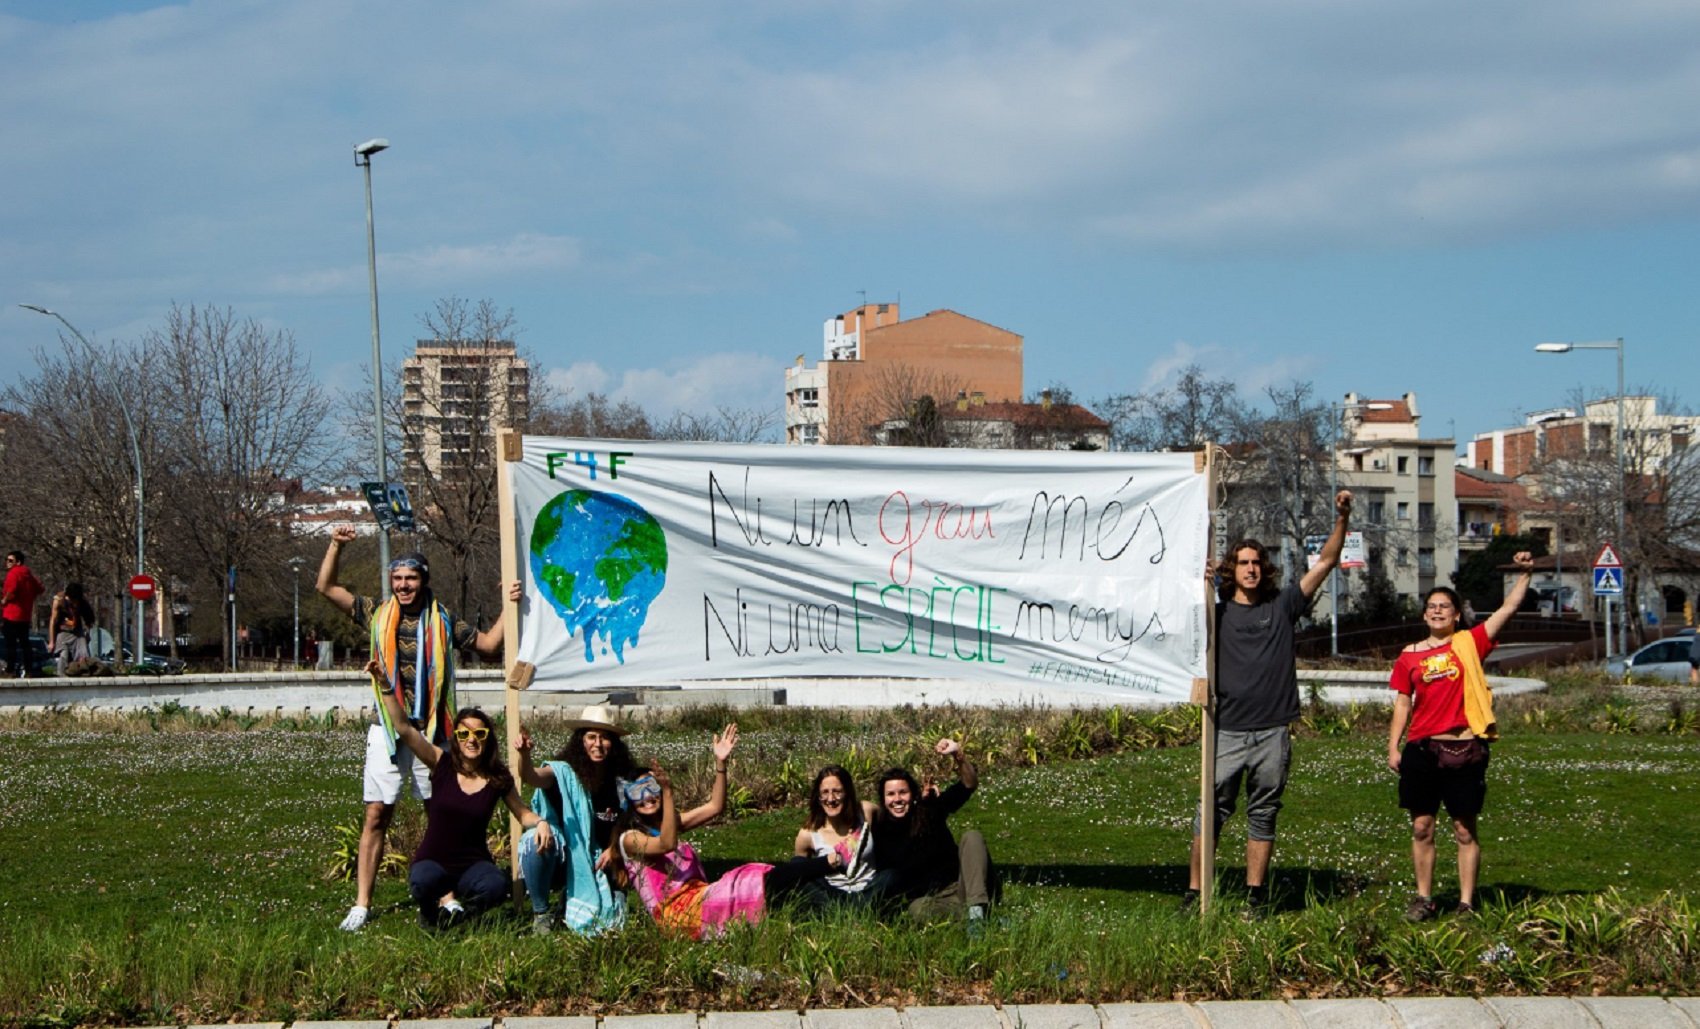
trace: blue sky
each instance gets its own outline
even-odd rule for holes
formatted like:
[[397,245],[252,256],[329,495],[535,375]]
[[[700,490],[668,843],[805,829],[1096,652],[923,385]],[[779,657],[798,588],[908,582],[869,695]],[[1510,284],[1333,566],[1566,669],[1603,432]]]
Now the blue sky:
[[783,367],[800,353],[819,358],[821,321],[861,300],[900,300],[907,317],[947,307],[1025,335],[1028,389],[1062,381],[1084,400],[1153,387],[1191,361],[1259,396],[1266,385],[1310,379],[1321,396],[1418,394],[1425,435],[1466,437],[1614,383],[1611,354],[1534,355],[1537,341],[1626,338],[1628,380],[1700,403],[1700,4],[1659,0],[1412,4],[1363,0],[1017,3],[995,0],[580,3],[554,1],[0,3],[0,105],[7,138],[0,150],[0,377],[27,375],[55,324],[14,304],[45,304],[100,340],[138,338],[173,302],[223,305],[294,334],[325,382],[362,389],[369,348],[363,185],[351,147],[379,135],[393,144],[373,161],[385,360],[407,351],[436,297],[489,298],[515,312],[524,343],[564,388],[629,397],[655,412],[780,405]]

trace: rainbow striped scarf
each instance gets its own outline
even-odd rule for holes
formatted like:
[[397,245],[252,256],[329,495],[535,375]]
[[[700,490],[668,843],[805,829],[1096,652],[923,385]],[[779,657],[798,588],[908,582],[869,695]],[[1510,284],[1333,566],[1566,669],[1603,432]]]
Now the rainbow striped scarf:
[[[453,629],[450,614],[433,598],[429,598],[418,616],[413,708],[406,714],[419,726],[427,739],[437,743],[447,738],[449,723],[455,710]],[[382,680],[373,676],[374,699],[380,719],[385,728],[391,756],[396,752],[398,733],[382,700],[382,691],[387,689],[401,706],[406,702],[399,672],[397,633],[402,614],[399,602],[392,596],[375,611],[370,621],[371,652],[380,665]]]

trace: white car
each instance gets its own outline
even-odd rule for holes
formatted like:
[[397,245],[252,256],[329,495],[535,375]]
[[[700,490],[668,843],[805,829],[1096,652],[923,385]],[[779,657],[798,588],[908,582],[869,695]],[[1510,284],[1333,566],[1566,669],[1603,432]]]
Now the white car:
[[1685,629],[1676,635],[1646,644],[1629,655],[1627,662],[1622,658],[1613,659],[1607,666],[1608,673],[1612,678],[1638,681],[1657,680],[1685,683],[1689,680],[1690,666],[1689,657],[1695,634],[1694,629]]

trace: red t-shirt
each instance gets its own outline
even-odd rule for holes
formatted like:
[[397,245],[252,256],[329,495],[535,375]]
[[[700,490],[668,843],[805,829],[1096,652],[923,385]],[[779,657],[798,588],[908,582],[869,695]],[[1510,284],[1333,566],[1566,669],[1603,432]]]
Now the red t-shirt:
[[20,564],[12,567],[6,574],[3,587],[4,593],[9,599],[0,610],[0,618],[14,622],[31,622],[34,604],[43,591],[40,581],[27,566]]
[[[1393,689],[1413,698],[1413,709],[1405,738],[1412,742],[1435,735],[1451,733],[1467,726],[1463,694],[1463,672],[1452,644],[1428,650],[1401,652],[1393,667],[1390,684]],[[1479,624],[1468,630],[1473,636],[1478,653],[1484,659],[1496,645],[1486,631],[1485,624]]]

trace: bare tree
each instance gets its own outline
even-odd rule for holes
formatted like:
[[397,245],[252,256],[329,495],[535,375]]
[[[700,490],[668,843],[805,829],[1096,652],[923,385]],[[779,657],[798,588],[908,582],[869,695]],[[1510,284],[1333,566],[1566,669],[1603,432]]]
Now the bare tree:
[[[1529,475],[1531,490],[1565,529],[1573,530],[1589,547],[1612,540],[1625,567],[1625,597],[1636,598],[1645,584],[1660,592],[1667,576],[1689,580],[1700,571],[1700,452],[1658,414],[1692,415],[1673,398],[1644,389],[1630,395],[1625,406],[1622,478],[1613,441],[1616,432],[1614,403],[1605,419],[1600,418],[1601,403],[1595,400],[1592,414],[1580,392],[1571,397],[1571,405],[1583,415],[1570,426],[1548,426],[1543,456]],[[1640,631],[1640,604],[1630,603],[1632,627]],[[1623,505],[1623,536],[1618,533],[1618,508]]]
[[389,376],[400,384],[385,394],[402,461],[402,478],[408,488],[420,534],[434,549],[433,586],[459,615],[476,617],[475,605],[500,577],[498,506],[498,463],[494,460],[495,442],[502,430],[528,428],[537,370],[513,341],[519,330],[513,312],[485,298],[474,303],[451,295],[418,318],[426,336]]
[[1280,551],[1285,581],[1296,581],[1305,536],[1326,531],[1333,519],[1333,507],[1327,495],[1330,482],[1329,408],[1314,401],[1311,382],[1295,382],[1265,391],[1272,408],[1267,412],[1241,411],[1228,449],[1231,456],[1223,474],[1230,500],[1224,512],[1231,535],[1257,534]]
[[1197,363],[1184,368],[1172,384],[1142,393],[1111,395],[1098,403],[1099,412],[1112,426],[1112,447],[1121,450],[1150,451],[1197,448],[1209,442],[1225,443],[1234,440],[1246,424],[1249,416],[1231,379],[1212,379]]
[[615,402],[603,394],[592,392],[575,399],[563,399],[533,411],[531,430],[541,435],[619,439],[646,439],[659,438],[650,416],[639,406],[627,400]]
[[688,441],[746,443],[772,442],[779,423],[778,412],[768,409],[718,407],[713,415],[678,412],[655,429],[656,439]]
[[[37,374],[8,387],[0,401],[7,408],[0,430],[0,480],[8,484],[0,494],[0,531],[9,544],[29,551],[36,570],[51,587],[72,580],[86,582],[99,610],[120,606],[124,583],[134,571],[137,496],[134,455],[123,413],[126,402],[134,416],[145,480],[158,481],[153,406],[138,401],[154,394],[153,369],[134,346],[108,345],[91,354],[78,343],[62,336],[59,350],[36,349]],[[146,529],[154,530],[162,492],[147,492]],[[157,573],[160,554],[148,547],[149,571]],[[102,620],[117,623],[117,611]]]
[[969,401],[966,383],[940,371],[900,362],[869,367],[857,367],[857,374],[843,376],[842,386],[835,384],[829,397],[829,443],[847,445],[889,444],[942,447],[950,445],[939,408]]

